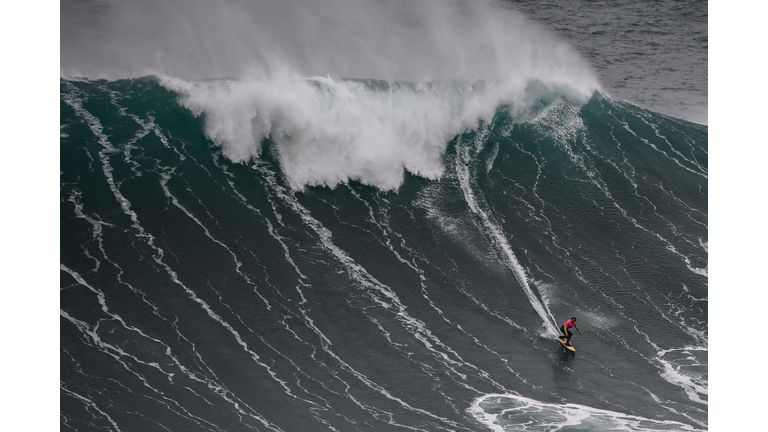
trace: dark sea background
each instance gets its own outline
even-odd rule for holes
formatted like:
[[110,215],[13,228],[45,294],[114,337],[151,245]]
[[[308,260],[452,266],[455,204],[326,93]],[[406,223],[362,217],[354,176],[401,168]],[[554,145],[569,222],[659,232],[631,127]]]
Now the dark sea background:
[[[59,430],[164,431],[697,431],[709,429],[708,2],[389,1],[66,1],[61,2],[60,57]],[[579,319],[573,354],[557,342],[557,326],[573,315]]]

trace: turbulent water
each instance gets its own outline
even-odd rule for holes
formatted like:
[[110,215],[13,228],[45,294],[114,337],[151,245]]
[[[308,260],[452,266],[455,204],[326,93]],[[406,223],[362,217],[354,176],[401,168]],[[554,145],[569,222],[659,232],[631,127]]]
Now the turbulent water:
[[[387,70],[376,61],[352,61],[328,73],[291,39],[283,49],[263,50],[250,60],[270,67],[238,74],[223,56],[217,64],[230,66],[231,78],[197,67],[205,78],[170,72],[172,61],[150,74],[109,72],[105,76],[63,73],[60,85],[60,426],[61,430],[172,431],[379,431],[396,430],[449,431],[706,430],[708,426],[707,127],[662,114],[609,95],[588,63],[569,47],[511,12],[480,8],[459,12],[432,6],[396,33],[407,40],[412,28],[439,30],[465,14],[489,20],[489,31],[467,41],[458,30],[460,60],[493,71],[484,77],[474,65],[453,76],[435,76],[448,54],[422,57],[422,64],[402,64],[386,42],[378,45]],[[558,325],[576,315],[581,333],[572,337],[575,353],[565,350],[556,339]],[[528,36],[473,57],[499,34]],[[264,14],[290,16],[301,9],[273,7]],[[147,59],[142,47],[127,51],[126,59]],[[452,44],[442,42],[413,48],[425,52]],[[511,33],[502,24],[506,18],[521,24]]]

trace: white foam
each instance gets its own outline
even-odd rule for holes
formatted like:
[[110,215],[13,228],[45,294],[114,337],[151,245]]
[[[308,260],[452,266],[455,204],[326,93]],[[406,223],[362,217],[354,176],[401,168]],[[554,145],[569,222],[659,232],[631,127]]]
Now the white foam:
[[450,138],[481,116],[491,115],[493,111],[455,112],[444,108],[450,103],[440,93],[426,89],[395,88],[387,91],[379,91],[358,82],[316,78],[307,81],[293,74],[273,79],[257,79],[225,82],[187,83],[165,80],[166,85],[177,90],[185,89],[183,104],[197,114],[205,114],[207,135],[222,148],[228,158],[236,162],[246,162],[260,157],[262,140],[269,137],[274,144],[284,172],[295,189],[308,185],[326,185],[332,187],[350,180],[358,180],[386,190],[396,189],[402,181],[404,170],[432,179],[439,178],[443,170],[441,157]]
[[657,420],[571,403],[548,403],[513,394],[487,394],[475,399],[467,411],[478,421],[496,432],[511,431],[551,432],[562,430],[571,430],[570,426],[578,426],[577,430],[622,431],[671,431],[696,430],[692,425],[668,420]]
[[660,374],[666,381],[683,389],[691,401],[708,406],[708,347],[686,347],[679,349],[671,349],[659,351],[656,359],[662,364],[663,369]]
[[205,118],[207,136],[223,149],[224,154],[233,162],[248,162],[261,156],[263,140],[268,138],[274,145],[274,156],[279,159],[283,172],[294,189],[318,185],[331,187],[354,180],[386,190],[396,190],[402,183],[405,171],[433,180],[441,178],[444,172],[443,155],[450,140],[463,131],[475,128],[480,120],[490,120],[499,105],[507,103],[519,110],[536,100],[526,98],[526,87],[517,83],[500,81],[477,83],[450,81],[422,83],[389,83],[374,81],[337,80],[319,77],[305,79],[291,72],[276,77],[192,82],[166,77],[161,79],[162,85],[181,94],[181,103],[195,114]]

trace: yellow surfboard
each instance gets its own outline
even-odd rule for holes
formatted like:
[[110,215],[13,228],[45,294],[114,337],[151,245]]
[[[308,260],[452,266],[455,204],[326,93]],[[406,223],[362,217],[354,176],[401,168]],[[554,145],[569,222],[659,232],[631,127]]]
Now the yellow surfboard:
[[575,348],[571,345],[566,343],[564,339],[558,338],[560,339],[558,339],[563,346],[571,351],[575,352]]

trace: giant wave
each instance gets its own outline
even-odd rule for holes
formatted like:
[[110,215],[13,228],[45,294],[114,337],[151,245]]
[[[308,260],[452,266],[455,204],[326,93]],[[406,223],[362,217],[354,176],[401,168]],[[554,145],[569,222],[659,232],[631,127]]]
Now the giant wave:
[[[216,104],[218,93],[252,96],[230,90],[249,83],[229,82],[171,85],[163,77],[112,81],[62,81],[61,194],[61,333],[62,425],[79,430],[93,425],[123,429],[279,430],[370,429],[475,430],[482,422],[501,430],[546,430],[553,425],[596,424],[623,430],[706,429],[707,397],[707,212],[706,127],[662,116],[596,93],[587,102],[532,82],[525,107],[500,106],[459,127],[435,113],[393,121],[382,114],[336,120],[328,113],[353,111],[374,99],[421,98],[418,110],[441,109],[435,92],[403,84],[392,87],[372,83],[305,81],[329,121],[306,116],[305,100],[274,105],[253,95],[249,117],[226,117],[216,109],[242,110],[235,104]],[[353,145],[367,139],[366,124],[380,132],[389,121],[390,131],[404,131],[382,161]],[[563,353],[553,336],[558,322],[577,314],[583,330],[575,358]],[[279,107],[263,115],[259,107]],[[259,121],[270,119],[267,134]]]

